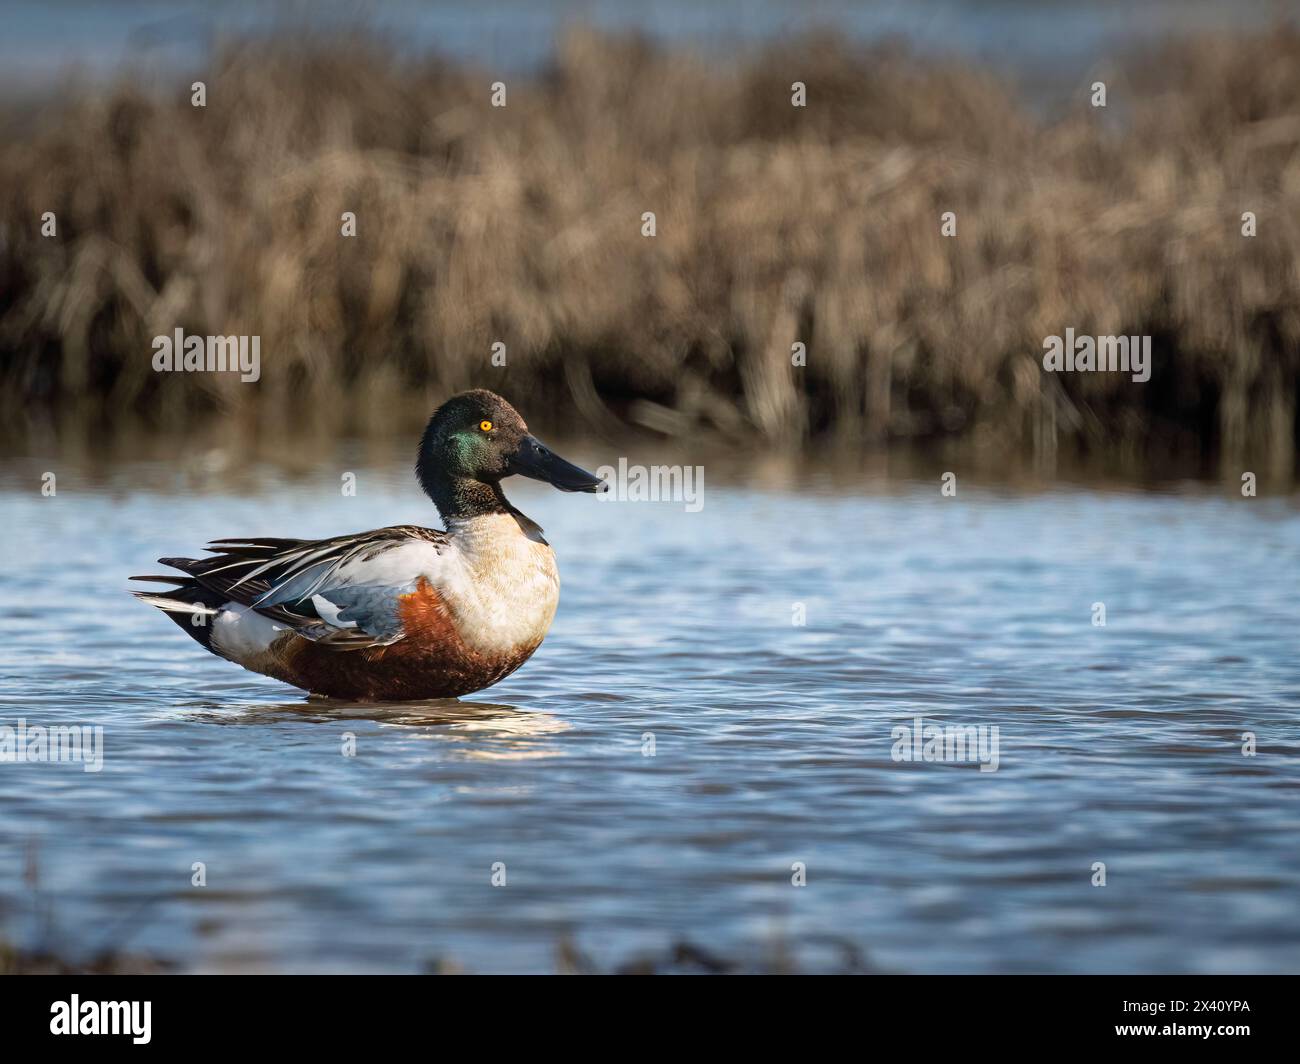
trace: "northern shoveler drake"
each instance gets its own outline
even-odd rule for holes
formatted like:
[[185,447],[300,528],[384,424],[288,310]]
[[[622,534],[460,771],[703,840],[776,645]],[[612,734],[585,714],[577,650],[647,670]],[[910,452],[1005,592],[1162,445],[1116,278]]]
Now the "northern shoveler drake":
[[317,694],[357,700],[403,700],[460,696],[496,683],[528,660],[546,635],[558,604],[559,580],[553,552],[536,524],[506,501],[501,480],[515,473],[547,482],[564,491],[598,492],[601,480],[554,454],[537,440],[511,405],[491,391],[475,390],[452,397],[435,412],[423,433],[416,465],[417,479],[444,519],[446,531],[403,525],[322,540],[250,538],[216,540],[206,548],[213,557],[158,559],[187,575],[135,577],[180,585],[164,593],[132,592],[163,611],[208,650],[239,665]]

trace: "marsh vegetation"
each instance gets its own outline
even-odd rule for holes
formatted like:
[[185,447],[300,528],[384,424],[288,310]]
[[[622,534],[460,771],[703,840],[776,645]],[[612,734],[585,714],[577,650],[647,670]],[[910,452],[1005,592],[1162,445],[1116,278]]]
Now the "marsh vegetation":
[[[981,454],[1101,454],[1137,463],[1162,455],[1204,470],[1250,460],[1283,479],[1294,475],[1300,323],[1300,32],[1282,25],[1263,36],[1190,39],[1107,68],[1108,107],[1092,108],[1084,85],[1069,108],[1043,113],[1030,95],[958,61],[813,36],[721,61],[632,39],[572,31],[544,69],[509,80],[507,107],[491,106],[491,75],[467,62],[406,54],[376,35],[234,40],[206,70],[78,87],[4,110],[0,161],[0,403],[10,436],[52,417],[95,425],[187,428],[211,413],[251,433],[313,424],[363,433],[426,417],[432,399],[475,384],[564,406],[568,425],[606,433],[628,424],[665,434],[793,444],[820,436],[868,444],[948,440]],[[264,376],[156,374],[150,367],[151,339],[175,330],[261,336]],[[1152,337],[1152,379],[1138,385],[1122,374],[1043,374],[1043,339],[1070,327],[1082,333]],[[807,83],[807,107],[791,107],[792,82]],[[207,107],[191,106],[192,81],[206,82]],[[40,217],[55,212],[58,236],[42,237]],[[356,237],[341,237],[341,216],[356,213]],[[644,211],[656,213],[656,236],[641,235]],[[807,366],[791,366],[794,343],[806,344]],[[955,213],[956,237],[942,235],[940,216]],[[505,344],[506,366],[492,365],[492,344]],[[1243,236],[1244,212],[1257,218],[1256,236]]]

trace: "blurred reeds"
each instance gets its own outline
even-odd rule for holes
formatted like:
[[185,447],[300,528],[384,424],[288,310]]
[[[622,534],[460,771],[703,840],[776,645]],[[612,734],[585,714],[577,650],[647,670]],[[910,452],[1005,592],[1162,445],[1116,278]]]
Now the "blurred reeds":
[[[1117,64],[1107,77],[1108,108],[1092,108],[1081,84],[1073,108],[1049,119],[989,73],[891,46],[857,46],[817,36],[723,61],[575,29],[542,72],[507,79],[508,106],[491,107],[492,74],[442,58],[410,58],[375,36],[232,41],[209,69],[164,88],[130,81],[66,91],[35,109],[0,108],[0,412],[11,432],[48,413],[112,425],[132,419],[167,432],[214,413],[250,429],[380,431],[456,389],[485,385],[569,425],[607,432],[628,420],[669,434],[710,432],[744,442],[954,440],[985,453],[1148,455],[1157,451],[1225,466],[1252,459],[1276,475],[1293,476],[1300,369],[1300,31],[1282,26],[1263,36],[1190,39]],[[152,338],[180,327],[190,334],[260,334],[262,381],[152,372]],[[1152,380],[1134,384],[1126,374],[1044,374],[1043,339],[1067,328],[1089,335],[1152,335]],[[207,107],[190,106],[190,81],[207,82]],[[791,107],[791,82],[807,83],[807,108]],[[58,237],[40,236],[42,212],[57,213]],[[340,236],[342,212],[357,213],[357,237]],[[942,212],[957,213],[957,237],[940,235]],[[793,342],[807,344],[807,367],[791,367]],[[641,236],[642,212],[656,212],[657,236]],[[1242,212],[1257,215],[1258,236],[1242,236]],[[493,342],[507,344],[507,366],[491,364]]]

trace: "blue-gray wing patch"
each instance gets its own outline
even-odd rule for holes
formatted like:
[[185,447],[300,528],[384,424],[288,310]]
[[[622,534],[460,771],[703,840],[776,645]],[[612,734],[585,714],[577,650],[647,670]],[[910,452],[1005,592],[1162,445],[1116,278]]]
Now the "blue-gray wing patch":
[[320,622],[297,628],[299,634],[314,641],[327,643],[339,649],[355,649],[365,646],[387,646],[404,637],[399,607],[399,597],[416,591],[415,582],[399,587],[375,586],[357,586],[333,588],[313,595],[311,602],[320,618]]

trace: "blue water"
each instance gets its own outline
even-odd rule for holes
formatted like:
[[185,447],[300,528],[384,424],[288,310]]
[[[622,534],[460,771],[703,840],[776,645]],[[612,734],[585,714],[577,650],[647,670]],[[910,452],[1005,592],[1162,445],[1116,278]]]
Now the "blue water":
[[897,0],[862,3],[847,0],[789,3],[773,0],[725,0],[705,5],[686,0],[582,0],[542,3],[508,0],[467,5],[449,0],[389,0],[380,4],[331,0],[315,3],[255,3],[248,0],[107,0],[7,0],[0,37],[0,82],[48,83],[69,76],[102,76],[124,66],[140,71],[191,70],[228,36],[264,33],[279,28],[326,30],[364,25],[409,47],[470,59],[494,69],[516,70],[545,60],[567,28],[579,22],[613,33],[638,32],[665,43],[721,50],[774,42],[819,28],[857,40],[901,39],[922,50],[936,50],[986,60],[1009,71],[1075,79],[1095,62],[1110,57],[1140,41],[1173,33],[1260,28],[1289,10],[1274,0],[1155,0],[1141,4],[1095,0],[1028,3],[1023,0]]
[[[160,615],[125,596],[126,577],[222,534],[324,535],[401,522],[437,523],[402,463],[358,470],[358,496],[342,497],[336,463],[296,472],[254,466],[232,480],[176,461],[119,465],[107,481],[61,465],[55,498],[39,494],[41,462],[4,465],[2,502],[8,539],[0,579],[0,722],[101,724],[106,758],[97,775],[74,764],[0,764],[0,935],[78,956],[109,944],[166,959],[187,971],[553,971],[566,941],[603,971],[686,940],[752,970],[783,957],[800,970],[1127,972],[1300,971],[1300,526],[1295,499],[1243,498],[1191,486],[1153,494],[1069,486],[1029,493],[960,484],[956,498],[941,497],[936,476],[920,481],[710,475],[701,511],[670,503],[605,503],[524,483],[510,495],[548,531],[565,583],[555,627],[535,658],[504,683],[465,702],[364,707],[318,702],[210,656]],[[999,727],[999,764],[894,761],[893,728],[923,720]],[[191,886],[194,862],[206,865],[206,886]],[[1257,757],[1242,756],[1244,732],[1256,736]]]

